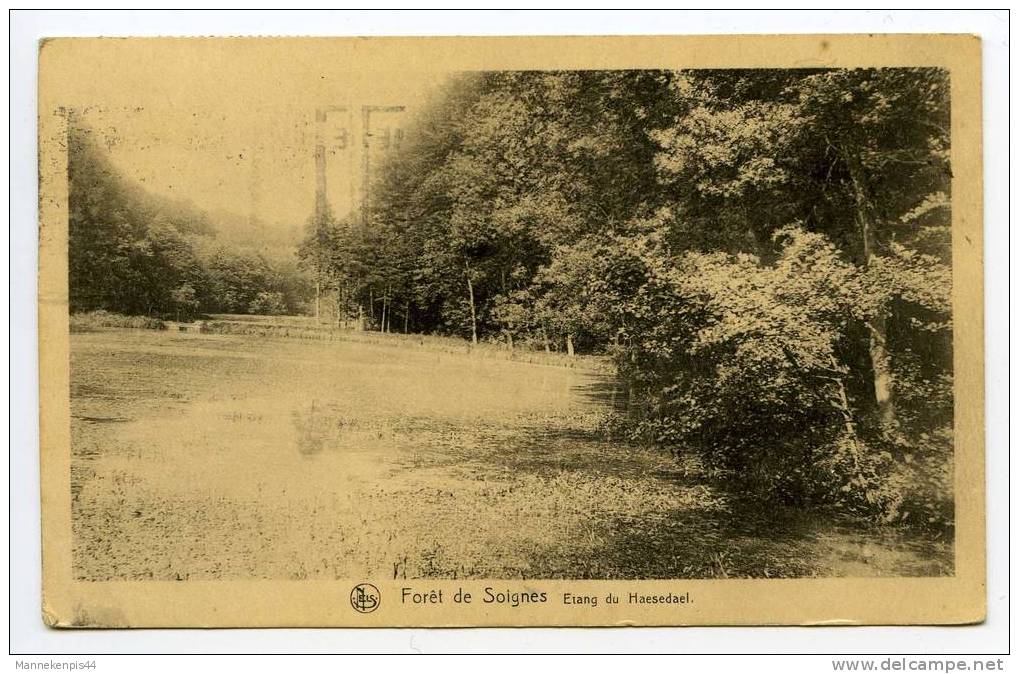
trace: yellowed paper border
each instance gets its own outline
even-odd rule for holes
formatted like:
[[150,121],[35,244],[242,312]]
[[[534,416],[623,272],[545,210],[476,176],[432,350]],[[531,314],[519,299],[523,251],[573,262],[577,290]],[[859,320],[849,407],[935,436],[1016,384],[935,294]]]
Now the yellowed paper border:
[[[983,263],[980,41],[977,37],[956,35],[414,38],[54,39],[41,45],[39,79],[40,264],[39,296],[43,573],[43,616],[48,625],[64,627],[328,626],[438,626],[856,624],[973,623],[985,618]],[[70,451],[66,141],[62,108],[168,102],[183,96],[277,97],[298,86],[326,91],[332,77],[353,72],[367,78],[387,70],[415,67],[423,70],[880,67],[923,66],[949,69],[952,87],[953,281],[955,385],[956,547],[954,578],[622,581],[372,581],[381,592],[381,607],[369,615],[354,612],[348,596],[359,578],[347,581],[77,582],[71,573]],[[546,592],[549,602],[519,606],[453,603],[458,588],[480,598],[485,587],[512,592]],[[444,590],[443,605],[406,606],[398,601],[403,586],[419,591]],[[622,596],[623,602],[596,607],[563,605],[563,592]],[[688,595],[688,604],[654,606],[627,604],[630,593]],[[230,62],[259,77],[217,78],[215,70]]]

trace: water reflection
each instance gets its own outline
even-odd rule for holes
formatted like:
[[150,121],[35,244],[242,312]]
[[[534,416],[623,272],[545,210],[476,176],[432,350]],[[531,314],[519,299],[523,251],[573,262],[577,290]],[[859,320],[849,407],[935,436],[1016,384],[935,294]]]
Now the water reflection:
[[322,452],[333,434],[332,416],[322,406],[313,399],[308,407],[295,409],[291,413],[291,420],[296,432],[296,444],[301,455],[310,456],[316,455]]

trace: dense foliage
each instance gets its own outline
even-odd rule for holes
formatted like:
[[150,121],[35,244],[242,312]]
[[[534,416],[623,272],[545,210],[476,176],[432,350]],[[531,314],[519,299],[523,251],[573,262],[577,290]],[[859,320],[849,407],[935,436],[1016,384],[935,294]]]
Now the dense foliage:
[[326,213],[311,222],[301,255],[323,288],[333,293],[338,310],[380,330],[443,333],[530,349],[613,353],[631,393],[630,434],[675,448],[695,448],[719,474],[740,481],[751,494],[788,502],[833,504],[847,511],[934,526],[953,519],[949,115],[947,74],[935,69],[876,70],[499,72],[458,76],[420,113],[405,142],[380,172],[365,219],[338,221]]
[[72,119],[68,135],[69,217],[69,278],[71,312],[102,310],[131,315],[186,319],[205,312],[291,314],[302,308],[308,297],[308,284],[292,259],[270,259],[258,252],[220,243],[216,237],[216,223],[206,214],[187,203],[156,197],[124,178],[101,149],[87,126]]

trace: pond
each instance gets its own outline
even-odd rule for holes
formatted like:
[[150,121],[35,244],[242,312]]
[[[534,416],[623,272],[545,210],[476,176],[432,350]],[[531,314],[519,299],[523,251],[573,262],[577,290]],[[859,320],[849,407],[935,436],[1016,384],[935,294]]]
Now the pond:
[[257,578],[659,578],[942,575],[952,573],[952,541],[924,540],[906,532],[797,511],[766,514],[703,479],[692,462],[678,461],[665,452],[632,446],[601,433],[606,418],[625,401],[609,379],[583,370],[502,360],[426,348],[407,343],[307,342],[246,336],[113,330],[72,335],[72,495],[74,572],[81,580]]

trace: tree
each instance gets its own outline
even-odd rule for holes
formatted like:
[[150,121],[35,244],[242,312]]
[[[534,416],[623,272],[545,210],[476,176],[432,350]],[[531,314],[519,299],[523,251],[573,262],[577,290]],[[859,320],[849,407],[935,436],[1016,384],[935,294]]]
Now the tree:
[[[744,71],[692,73],[677,81],[676,94],[685,100],[688,112],[656,136],[664,147],[656,163],[684,205],[672,241],[702,241],[694,247],[750,251],[767,257],[772,255],[770,233],[789,222],[803,222],[808,229],[823,232],[839,245],[844,254],[864,267],[872,266],[894,240],[907,247],[920,238],[929,245],[938,234],[929,229],[922,234],[915,217],[948,214],[947,74],[936,69],[885,69],[806,72],[749,73]],[[894,426],[893,371],[888,322],[899,320],[885,303],[865,318],[872,397],[885,426]],[[710,238],[691,236],[690,217],[721,217],[721,228],[694,227]],[[943,222],[932,228],[945,231]]]
[[192,320],[199,310],[200,306],[195,288],[186,283],[175,288],[171,292],[171,299],[176,315],[176,320],[180,321],[183,320],[188,321]]
[[299,311],[308,291],[297,266],[285,259],[271,263],[260,254],[236,245],[217,242],[214,218],[187,202],[155,197],[125,178],[111,163],[87,126],[73,114],[69,120],[68,144],[69,204],[69,302],[71,312],[96,310],[191,319],[201,312],[247,312],[260,292],[281,293],[287,312]]
[[[374,321],[378,303],[383,331],[401,306],[406,329],[459,335],[474,342],[493,337],[538,348],[612,354],[630,393],[632,435],[672,447],[696,446],[714,466],[742,474],[756,493],[839,503],[863,512],[919,511],[944,520],[944,484],[924,496],[902,485],[943,473],[951,458],[950,172],[946,73],[935,69],[806,70],[495,72],[459,76],[420,112],[406,139],[378,174],[366,220],[314,245],[328,257],[331,283],[347,284]],[[921,436],[926,464],[915,461]]]
[[[803,118],[808,121],[807,133],[818,145],[823,141],[833,162],[841,165],[848,180],[843,182],[851,195],[858,261],[871,268],[878,257],[886,253],[897,235],[913,238],[903,219],[925,204],[947,209],[949,145],[948,128],[947,72],[934,69],[882,69],[826,72],[806,78],[796,86]],[[874,373],[874,393],[882,421],[888,426],[895,422],[892,379],[892,357],[889,346],[888,320],[895,320],[886,307],[880,307],[868,318],[870,362]]]

